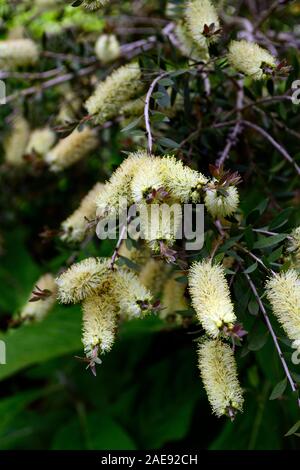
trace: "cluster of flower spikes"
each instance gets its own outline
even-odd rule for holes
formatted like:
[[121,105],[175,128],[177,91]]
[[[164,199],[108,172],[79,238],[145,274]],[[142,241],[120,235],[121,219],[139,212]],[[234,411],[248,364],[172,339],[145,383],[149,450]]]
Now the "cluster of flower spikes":
[[220,265],[213,265],[210,259],[194,263],[189,272],[189,286],[192,303],[198,319],[205,331],[206,336],[200,343],[198,352],[200,373],[211,405],[214,413],[218,416],[226,415],[233,419],[237,411],[242,411],[243,403],[243,394],[237,376],[237,370],[232,349],[229,345],[223,342],[224,338],[232,337],[234,341],[239,339],[245,334],[240,325],[237,324],[228,284],[226,280],[224,268]]
[[130,319],[142,317],[152,310],[152,293],[144,287],[135,274],[121,267],[111,266],[111,260],[104,258],[89,258],[74,264],[56,279],[57,291],[57,297],[60,302],[65,304],[74,303],[81,303],[83,312],[83,331],[82,340],[86,357],[93,369],[97,361],[98,355],[110,351],[113,345],[119,318],[131,320]]
[[[142,238],[146,239],[154,252],[160,252],[162,246],[169,248],[173,246],[176,239],[176,232],[180,229],[182,221],[181,205],[187,203],[200,203],[203,199],[210,214],[214,217],[231,215],[237,208],[239,201],[238,192],[234,186],[230,186],[234,194],[225,192],[218,194],[215,180],[210,181],[201,173],[186,166],[181,162],[170,156],[157,157],[142,151],[131,154],[123,162],[114,173],[96,198],[97,216],[103,219],[120,214],[132,205],[136,206],[140,214],[140,219]],[[172,207],[170,223],[168,217],[163,217],[169,207]],[[158,216],[154,216],[153,206],[159,207]],[[211,193],[214,197],[212,200]]]

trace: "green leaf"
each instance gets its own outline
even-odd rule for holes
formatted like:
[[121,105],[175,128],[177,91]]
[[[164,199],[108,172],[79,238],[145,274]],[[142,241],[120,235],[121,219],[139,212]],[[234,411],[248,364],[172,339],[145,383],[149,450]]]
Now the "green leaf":
[[260,249],[267,248],[274,246],[278,244],[287,238],[288,235],[286,234],[280,234],[276,235],[268,237],[262,237],[254,244],[254,248],[256,249]]
[[293,425],[285,435],[285,437],[288,437],[295,434],[300,428],[300,420],[296,422],[295,425]]
[[283,395],[286,389],[287,385],[287,379],[286,377],[276,385],[273,390],[271,394],[269,399],[271,400],[275,400]]
[[163,137],[163,138],[158,139],[158,143],[162,146],[168,148],[179,148],[179,144],[173,140],[168,138]]
[[73,359],[72,354],[81,349],[81,312],[79,306],[65,307],[58,305],[49,315],[45,320],[39,323],[31,325],[24,325],[16,329],[0,334],[0,339],[6,343],[7,365],[0,365],[0,381],[8,377],[26,367],[34,364],[38,364],[53,358],[68,354],[71,362]]
[[279,228],[283,226],[288,221],[291,214],[293,210],[292,208],[287,208],[278,214],[269,225],[269,230],[271,231]]
[[138,125],[142,118],[142,116],[140,116],[140,117],[136,119],[129,124],[124,128],[120,131],[123,133],[124,133],[135,128]]
[[244,272],[244,273],[249,274],[253,272],[257,269],[258,265],[256,261],[255,263],[248,267]]

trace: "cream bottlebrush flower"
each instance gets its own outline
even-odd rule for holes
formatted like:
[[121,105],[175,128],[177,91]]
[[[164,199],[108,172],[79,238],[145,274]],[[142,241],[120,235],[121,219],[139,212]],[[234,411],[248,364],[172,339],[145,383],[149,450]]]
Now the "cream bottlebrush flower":
[[200,43],[196,43],[191,36],[185,25],[182,23],[178,23],[175,30],[175,33],[179,43],[179,49],[182,55],[194,61],[202,61],[206,62],[209,58],[209,54],[208,47],[206,40]]
[[271,304],[273,312],[283,328],[288,337],[293,341],[300,341],[300,277],[296,270],[291,269],[286,272],[274,275],[267,283],[266,288],[267,297]]
[[214,413],[219,417],[226,415],[233,419],[237,411],[242,411],[244,399],[242,390],[238,380],[237,368],[233,352],[229,345],[225,344],[218,340],[205,340],[200,346],[198,351],[199,365],[200,372],[208,397],[210,403]]
[[75,121],[78,111],[79,113],[82,104],[81,100],[77,93],[71,88],[69,83],[63,83],[59,88],[60,93],[63,99],[57,116],[56,118],[56,122],[62,123]]
[[160,317],[163,319],[170,315],[174,315],[177,311],[184,311],[188,309],[188,302],[185,296],[186,283],[179,282],[175,279],[179,277],[182,273],[175,272],[170,279],[168,279],[163,288],[162,303],[163,308],[160,313]]
[[164,203],[165,204],[142,204],[138,205],[140,222],[141,238],[147,241],[147,243],[154,252],[160,252],[162,243],[167,247],[173,246],[182,228],[182,207],[178,204],[173,204],[170,206]]
[[117,310],[110,297],[108,294],[99,296],[92,296],[85,299],[82,304],[83,314],[83,329],[82,340],[86,356],[92,360],[100,354],[110,351],[114,342],[117,325]]
[[77,210],[62,223],[61,226],[63,233],[60,238],[63,240],[75,242],[80,242],[83,240],[86,233],[88,229],[88,222],[96,218],[96,205],[95,198],[101,191],[105,186],[101,183],[96,183],[96,184],[83,199],[80,204]]
[[142,73],[138,63],[132,63],[121,67],[116,70],[102,82],[97,87],[93,95],[86,101],[85,106],[89,114],[90,115],[94,116],[95,122],[99,124],[102,124],[118,115],[122,106],[127,102],[142,93],[144,89],[144,84],[142,81]]
[[276,64],[276,59],[265,49],[254,43],[243,40],[238,41],[232,41],[229,46],[228,58],[230,65],[238,71],[257,80],[264,78],[265,74],[263,68],[264,65],[270,68],[275,68]]
[[205,26],[211,26],[213,23],[216,31],[219,29],[220,25],[218,14],[216,9],[210,0],[192,0],[187,3],[185,11],[185,18],[187,27],[192,38],[197,45],[202,48],[205,48],[209,42],[213,42],[216,39],[214,35],[209,38],[205,36],[204,32]]
[[103,6],[109,2],[109,0],[83,0],[83,5],[86,9],[94,11],[95,10],[99,9]]
[[122,163],[113,174],[110,179],[105,185],[104,188],[96,198],[97,212],[97,217],[103,217],[107,212],[109,214],[122,208],[124,203],[125,208],[130,206],[133,202],[131,192],[130,184],[133,177],[136,172],[144,163],[149,158],[146,152],[137,152],[129,155]]
[[190,269],[189,274],[189,288],[192,300],[192,305],[196,312],[199,321],[207,333],[216,339],[222,331],[223,328],[232,329],[236,319],[232,302],[231,301],[229,287],[226,280],[224,270],[221,265],[212,265],[210,260],[203,261],[194,263]]
[[21,311],[20,316],[21,320],[26,321],[40,321],[44,319],[46,315],[50,312],[56,301],[56,293],[57,289],[54,278],[52,274],[45,274],[38,280],[33,288],[34,292],[48,291],[44,297],[41,294],[40,300],[29,302],[33,297],[32,293],[29,297],[27,302]]
[[130,319],[140,317],[148,313],[151,305],[152,297],[151,293],[140,281],[137,275],[125,269],[121,269],[115,272],[114,279],[115,280],[113,290],[114,296],[120,308],[120,313]]
[[100,60],[104,64],[111,62],[117,59],[120,55],[121,49],[120,51],[120,46],[119,42],[117,38],[114,34],[102,34],[96,42],[95,47],[95,51],[96,55]]
[[[162,175],[161,169],[161,165],[162,159],[152,156],[144,160],[143,164],[137,169],[136,173],[132,179],[131,184],[131,191],[133,200],[135,203],[146,202],[157,202],[155,196],[155,195],[159,189],[163,189],[164,185],[164,181]],[[159,198],[159,193],[157,195]]]
[[10,40],[4,40],[0,41],[0,68],[6,70],[14,69],[20,66],[24,66],[33,65],[38,61],[39,56],[39,52],[38,47],[32,40],[28,39],[12,39]]
[[85,126],[81,131],[75,129],[70,135],[65,138],[60,140],[54,148],[45,155],[45,160],[49,165],[51,171],[56,172],[61,171],[66,168],[69,167],[85,157],[97,147],[98,143],[98,138],[95,130]]
[[25,153],[30,154],[33,152],[43,156],[49,151],[54,144],[56,139],[56,134],[48,127],[44,127],[46,128],[37,129],[32,132],[30,136],[29,141]]
[[204,199],[206,207],[208,211],[213,217],[218,218],[230,216],[237,210],[239,203],[239,194],[237,188],[234,186],[230,186],[225,189],[227,195],[219,193],[217,189],[212,188],[206,190],[205,198]]
[[62,303],[68,304],[69,303],[76,303],[80,302],[87,297],[95,294],[106,280],[109,273],[109,260],[98,258],[88,258],[78,263],[74,264],[56,279],[56,283],[58,287],[58,300]]
[[128,101],[121,109],[120,111],[120,115],[127,117],[139,116],[143,115],[145,103],[145,98],[144,96],[133,100]]
[[22,165],[26,162],[23,158],[29,138],[30,134],[30,130],[29,125],[25,118],[19,115],[15,119],[12,124],[11,131],[10,135],[5,139],[4,143],[5,157],[5,161],[9,164],[13,166],[18,166]]
[[161,260],[153,259],[155,258],[150,258],[144,265],[139,274],[139,279],[142,284],[155,296],[161,293],[163,287],[166,280],[169,275],[170,270],[170,266]]
[[172,157],[165,157],[162,162],[162,172],[164,180],[164,185],[166,189],[170,194],[174,200],[183,203],[191,202],[196,203],[200,201],[203,187],[208,183],[208,179],[199,172],[192,169],[186,166],[181,162]]
[[290,237],[288,251],[291,255],[293,266],[293,267],[298,268],[300,268],[300,227],[296,227],[291,234],[291,239]]

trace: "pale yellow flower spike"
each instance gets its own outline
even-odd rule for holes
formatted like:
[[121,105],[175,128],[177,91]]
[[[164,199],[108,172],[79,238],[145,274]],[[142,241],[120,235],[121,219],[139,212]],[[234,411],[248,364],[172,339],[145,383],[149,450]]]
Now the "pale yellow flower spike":
[[28,39],[13,39],[9,40],[4,40],[0,41],[0,68],[4,70],[10,70],[22,66],[34,65],[38,60],[39,56],[39,52],[38,47],[32,40]]
[[287,271],[273,276],[267,283],[266,287],[267,297],[272,307],[273,312],[279,322],[283,328],[289,339],[296,342],[300,341],[300,277],[296,270],[292,269]]
[[207,189],[204,200],[205,201],[205,205],[209,213],[215,218],[228,217],[235,213],[238,207],[239,203],[239,194],[237,188],[234,186],[230,186],[225,189],[226,195],[221,194],[215,189]]
[[133,202],[131,195],[131,191],[130,184],[133,177],[136,172],[149,157],[146,152],[137,152],[132,154],[126,159],[122,163],[113,174],[109,180],[96,198],[97,212],[97,217],[103,217],[107,211],[108,215],[114,211],[118,211],[119,207],[120,199],[125,199],[124,203],[124,207],[126,207],[126,201],[128,201],[128,206],[130,206]]
[[15,119],[12,124],[11,128],[11,132],[9,136],[4,140],[5,159],[6,163],[12,166],[20,166],[26,163],[25,159],[23,158],[29,138],[30,134],[30,130],[28,122],[26,121],[24,117],[19,115]]
[[[88,358],[92,359],[99,354],[102,354],[111,350],[115,339],[115,334],[117,326],[117,313],[116,308],[113,303],[110,296],[101,294],[101,296],[92,296],[85,299],[82,304],[83,316],[83,328],[82,341],[85,353]],[[96,355],[95,352],[95,348],[97,348]]]
[[98,258],[88,258],[73,265],[56,279],[56,283],[58,287],[58,300],[62,303],[68,304],[69,303],[76,303],[80,302],[87,297],[95,294],[106,280],[109,269],[109,260]]
[[243,392],[239,383],[237,373],[237,367],[235,361],[233,352],[229,345],[225,344],[218,340],[205,340],[199,347],[198,353],[200,374],[203,381],[206,392],[214,414],[218,417],[225,415],[233,419],[237,411],[242,411],[244,399],[243,398]]
[[139,277],[141,283],[148,289],[149,289],[154,296],[158,295],[162,290],[165,282],[169,274],[170,270],[170,266],[162,260],[158,260],[151,257],[144,265],[140,272]]
[[26,150],[25,154],[30,154],[34,152],[42,156],[44,156],[51,148],[54,145],[56,137],[54,132],[48,127],[44,127],[46,128],[36,129],[31,133],[29,141]]
[[60,140],[56,146],[45,155],[45,160],[49,165],[51,171],[56,172],[61,171],[66,168],[69,167],[85,157],[97,147],[98,143],[96,131],[88,127],[86,127],[80,131],[76,129],[68,136],[65,138]]
[[101,191],[104,187],[104,184],[100,183],[96,183],[96,184],[82,200],[78,209],[73,212],[61,225],[63,233],[60,238],[69,242],[81,242],[87,232],[88,228],[88,221],[93,221],[96,217],[96,205],[95,198]]
[[[186,283],[183,283],[176,280],[176,278],[180,277],[183,273],[176,272],[168,279],[163,288],[162,303],[163,308],[160,313],[160,318],[164,319],[170,315],[173,315],[177,312],[184,311],[188,309],[188,302],[185,297]],[[178,319],[179,321],[181,317],[179,314]]]
[[144,89],[144,84],[142,81],[142,73],[138,63],[132,63],[121,67],[116,70],[103,81],[99,83],[93,95],[86,101],[85,106],[89,114],[94,117],[95,123],[102,124],[118,115],[123,105],[130,100],[137,97]]
[[119,57],[121,51],[119,42],[115,35],[111,34],[102,34],[96,42],[95,47],[95,51],[96,55],[102,63],[106,64],[113,61]]
[[214,35],[210,38],[208,38],[203,34],[205,25],[209,26],[214,24],[215,30],[219,30],[220,24],[218,14],[216,9],[210,0],[192,0],[187,3],[185,11],[185,17],[188,28],[191,36],[195,43],[202,48],[205,48],[209,42],[213,42],[216,38]]
[[164,186],[164,181],[161,172],[161,158],[152,156],[144,160],[142,165],[138,168],[136,173],[133,178],[131,184],[131,189],[132,195],[134,202],[139,203],[143,201],[146,202],[148,197],[152,194],[153,190],[156,191]]
[[275,68],[276,64],[276,59],[265,49],[254,43],[243,40],[239,41],[232,41],[229,46],[228,58],[230,65],[238,71],[256,80],[264,78],[265,74],[263,70],[263,64],[270,68]]
[[114,280],[113,293],[120,308],[120,314],[129,319],[140,317],[148,313],[151,305],[152,295],[150,291],[142,284],[137,275],[127,270],[120,269],[114,273]]
[[182,55],[194,61],[202,61],[206,62],[209,58],[209,54],[208,47],[206,42],[196,43],[193,39],[189,31],[183,23],[178,23],[175,29],[175,33],[178,40],[178,47]]
[[233,305],[231,300],[229,287],[225,277],[224,268],[220,265],[212,265],[210,260],[203,261],[194,263],[190,269],[189,274],[189,287],[192,300],[192,304],[196,312],[199,321],[207,333],[214,338],[218,337],[224,327],[231,329],[236,321]]
[[26,304],[25,304],[20,313],[20,317],[22,321],[26,321],[30,322],[43,320],[52,309],[56,301],[56,293],[57,289],[54,278],[52,274],[45,274],[39,278],[33,287],[33,290],[39,292],[39,290],[47,290],[51,292],[50,295],[37,301],[31,302],[29,301],[34,295],[31,293]]

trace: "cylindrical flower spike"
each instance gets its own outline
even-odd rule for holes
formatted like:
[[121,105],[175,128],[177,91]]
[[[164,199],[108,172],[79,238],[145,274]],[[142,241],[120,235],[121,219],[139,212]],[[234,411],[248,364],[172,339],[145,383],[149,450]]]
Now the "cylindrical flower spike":
[[183,203],[193,202],[194,203],[200,202],[203,187],[208,183],[208,179],[203,175],[201,173],[183,165],[183,163],[171,157],[164,157],[161,165],[164,182],[164,185],[173,200]]
[[[176,272],[166,282],[163,289],[162,302],[162,309],[160,313],[160,318],[164,319],[170,315],[174,315],[178,312],[182,311],[186,311],[188,308],[188,302],[185,296],[186,283],[179,282],[175,279],[180,276],[180,273]],[[178,320],[181,318],[178,314]]]
[[44,156],[51,148],[54,145],[56,137],[54,132],[50,128],[46,127],[45,128],[37,129],[32,132],[30,136],[28,144],[26,150],[25,154],[30,154],[34,152],[42,156]]
[[89,114],[89,115],[94,116],[95,123],[102,124],[119,115],[120,110],[125,103],[141,94],[144,89],[144,84],[142,81],[142,75],[140,67],[137,63],[132,63],[121,67],[116,70],[102,82],[100,82],[92,96],[86,101],[85,106]]
[[60,238],[69,242],[81,242],[88,230],[88,222],[96,218],[96,204],[95,200],[96,196],[100,193],[104,186],[102,183],[96,183],[96,184],[83,199],[80,204],[77,210],[64,221],[61,225],[63,232]]
[[287,271],[273,276],[267,283],[266,287],[267,297],[272,307],[273,312],[287,335],[291,340],[296,342],[300,341],[300,277],[296,270],[291,269]]
[[225,277],[224,268],[220,265],[212,265],[210,260],[203,261],[194,263],[190,269],[189,274],[189,287],[192,300],[192,304],[196,312],[199,321],[207,333],[214,338],[217,338],[224,330],[229,331],[233,328],[236,318],[231,300],[229,287]]
[[102,63],[106,64],[115,60],[120,56],[120,45],[118,40],[115,35],[111,34],[103,34],[97,39],[95,46],[95,51],[96,55]]
[[225,191],[225,194],[221,193],[216,189],[212,188],[206,189],[205,199],[205,205],[209,213],[215,218],[219,218],[226,217],[230,216],[235,213],[238,207],[239,203],[239,194],[237,188],[234,186],[228,186],[223,192]]
[[194,61],[201,61],[206,62],[209,58],[208,46],[205,41],[199,43],[194,41],[192,37],[190,32],[182,22],[176,25],[175,33],[178,40],[178,46],[180,51],[182,55]]
[[80,131],[76,129],[67,137],[63,139],[61,139],[55,147],[45,155],[45,160],[50,166],[50,170],[56,172],[61,171],[66,168],[69,167],[85,157],[97,147],[98,141],[97,135],[95,131],[88,127],[86,127]]
[[33,289],[33,293],[29,297],[27,302],[22,309],[20,313],[20,317],[22,321],[29,322],[40,321],[44,319],[53,307],[56,301],[56,293],[57,289],[54,278],[52,274],[44,274],[36,283]]
[[83,313],[83,331],[82,340],[86,356],[92,361],[96,359],[98,355],[110,351],[114,342],[117,323],[117,310],[112,301],[110,295],[102,293],[100,296],[97,295],[89,297],[84,300],[82,305]]
[[56,279],[56,283],[58,287],[58,300],[62,303],[68,304],[69,303],[75,303],[80,302],[86,298],[86,297],[94,295],[101,286],[107,279],[109,271],[109,260],[98,258],[88,258],[73,265]]
[[144,265],[140,272],[139,277],[141,283],[155,296],[159,294],[162,290],[165,282],[169,274],[170,266],[161,260],[157,260],[151,257]]
[[28,39],[13,39],[7,40],[0,41],[0,68],[6,70],[14,69],[20,66],[24,66],[33,65],[38,61],[39,55],[38,47],[32,40]]
[[164,190],[164,182],[163,177],[161,171],[161,159],[154,157],[149,157],[148,159],[144,160],[143,164],[138,168],[136,173],[133,178],[131,184],[131,190],[133,199],[135,203],[145,202],[148,203],[156,202],[156,203],[160,202],[161,194],[160,190]]
[[[187,3],[185,11],[185,16],[188,29],[193,40],[197,44],[202,48],[207,47],[207,44],[216,40],[216,36],[214,33],[219,29],[220,25],[218,14],[216,9],[210,0],[192,0]],[[210,28],[213,24],[213,29],[211,32]]]
[[274,69],[276,65],[276,59],[265,49],[256,44],[245,40],[233,41],[230,44],[228,58],[229,62],[233,68],[247,76],[251,77],[255,80],[259,80],[263,78],[267,75],[265,68]]
[[29,125],[25,118],[19,115],[15,119],[12,125],[10,134],[4,142],[5,158],[6,163],[12,166],[20,166],[25,164],[24,156],[26,148],[29,138],[30,134],[30,130]]
[[130,206],[133,202],[131,192],[130,184],[132,179],[138,168],[142,167],[145,161],[149,158],[146,152],[139,152],[131,154],[127,159],[126,158],[113,174],[108,182],[106,183],[104,188],[96,198],[97,212],[97,217],[103,217],[107,213],[111,213],[120,209],[123,201],[125,208]]
[[200,373],[213,411],[218,417],[225,415],[233,419],[238,411],[242,411],[244,399],[243,398],[243,392],[239,383],[237,373],[237,367],[235,361],[233,352],[229,345],[225,344],[218,340],[206,340],[200,344],[198,352]]
[[115,296],[116,301],[119,305],[121,314],[129,319],[141,317],[142,316],[149,312],[149,308],[151,307],[152,295],[150,291],[146,289],[135,274],[126,270],[120,270],[115,272],[113,292]]

